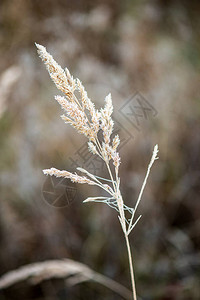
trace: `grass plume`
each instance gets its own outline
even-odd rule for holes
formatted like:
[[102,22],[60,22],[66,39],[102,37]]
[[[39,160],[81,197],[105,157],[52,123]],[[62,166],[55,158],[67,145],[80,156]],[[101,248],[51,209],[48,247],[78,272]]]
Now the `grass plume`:
[[[132,287],[133,300],[137,300],[133,267],[133,263],[129,239],[129,235],[141,217],[140,215],[135,221],[135,214],[141,199],[152,165],[158,158],[158,145],[155,145],[153,152],[142,187],[139,194],[138,198],[134,207],[128,207],[124,202],[120,190],[119,166],[121,161],[119,153],[117,150],[120,143],[119,136],[111,137],[113,131],[114,123],[112,117],[113,107],[111,94],[107,94],[104,107],[99,110],[96,109],[94,103],[90,100],[84,87],[79,79],[74,79],[66,67],[64,71],[60,66],[47,51],[46,48],[36,43],[39,55],[45,64],[50,76],[57,88],[63,92],[64,96],[56,96],[55,98],[65,113],[60,117],[67,123],[76,129],[78,133],[85,135],[88,139],[88,150],[95,155],[99,156],[104,162],[107,168],[109,178],[100,178],[79,167],[77,170],[87,176],[78,175],[75,173],[71,173],[67,171],[61,171],[54,168],[48,169],[43,171],[45,175],[68,178],[73,182],[82,183],[86,183],[90,185],[97,185],[107,192],[108,197],[89,197],[83,203],[94,202],[99,202],[104,203],[118,211],[118,217],[125,237],[128,255]],[[98,134],[101,131],[103,135],[103,141],[99,141]],[[104,180],[110,182],[110,184],[103,183]],[[111,164],[114,166],[114,171],[112,171]],[[77,92],[80,97],[77,97]]]

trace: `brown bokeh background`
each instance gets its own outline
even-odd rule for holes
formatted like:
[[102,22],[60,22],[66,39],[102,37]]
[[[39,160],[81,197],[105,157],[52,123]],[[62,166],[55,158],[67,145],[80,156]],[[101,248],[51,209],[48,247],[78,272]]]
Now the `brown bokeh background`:
[[[138,212],[143,216],[131,236],[138,294],[144,299],[176,299],[180,300],[199,299],[200,295],[200,133],[200,90],[199,86],[200,56],[200,1],[139,1],[43,0],[1,0],[0,5],[0,240],[0,275],[29,263],[68,257],[86,264],[95,270],[130,287],[128,264],[125,245],[116,212],[103,204],[81,204],[86,197],[99,194],[99,190],[90,187],[77,185],[75,195],[68,206],[63,202],[60,208],[54,206],[44,194],[48,181],[41,171],[52,166],[62,169],[74,170],[72,161],[78,158],[81,165],[87,167],[89,160],[85,158],[81,160],[77,153],[86,141],[60,119],[61,110],[54,100],[54,96],[58,93],[36,53],[34,42],[44,45],[62,67],[67,66],[73,75],[81,79],[97,108],[102,107],[105,96],[111,91],[115,110],[114,117],[120,123],[119,130],[126,142],[121,149],[121,186],[125,202],[132,206],[137,198],[154,145],[159,144],[159,160],[154,165]],[[92,283],[83,283],[72,288],[67,287],[63,280],[50,280],[34,286],[24,281],[0,292],[1,300],[14,299],[122,299],[107,289]],[[129,115],[134,123],[120,113],[120,109],[130,98],[137,107],[137,99],[132,96],[140,92],[148,109],[146,116],[141,109],[135,108],[136,117]],[[95,170],[101,176],[107,176],[105,169]]]

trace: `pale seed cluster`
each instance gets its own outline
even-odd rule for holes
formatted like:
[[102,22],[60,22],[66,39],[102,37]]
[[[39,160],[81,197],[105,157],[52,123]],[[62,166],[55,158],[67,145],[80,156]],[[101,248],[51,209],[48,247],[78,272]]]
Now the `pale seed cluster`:
[[52,169],[47,169],[43,170],[43,173],[46,175],[53,175],[57,177],[69,178],[72,182],[76,183],[80,183],[82,184],[86,183],[90,185],[95,185],[96,183],[89,179],[84,176],[80,176],[75,173],[73,173],[63,170],[62,171],[55,168],[50,168]]
[[[126,237],[131,232],[140,217],[133,224],[133,220],[136,209],[140,201],[150,169],[157,157],[158,150],[158,146],[156,145],[151,159],[143,185],[136,203],[135,208],[130,208],[124,204],[120,191],[120,179],[118,175],[120,161],[120,157],[117,149],[120,143],[119,135],[116,135],[113,139],[112,137],[114,122],[112,118],[113,108],[111,94],[108,94],[105,99],[105,106],[99,110],[96,109],[94,103],[90,100],[84,87],[79,79],[74,79],[66,67],[64,71],[60,66],[46,50],[46,48],[36,43],[39,55],[45,64],[51,78],[58,89],[64,93],[64,97],[59,95],[55,97],[56,100],[60,105],[64,112],[64,113],[61,117],[65,123],[69,123],[73,127],[80,133],[84,135],[89,139],[88,144],[88,148],[91,153],[100,157],[106,164],[110,179],[100,178],[103,180],[110,181],[112,185],[102,183],[99,177],[95,176],[84,169],[78,168],[79,171],[86,174],[87,176],[82,176],[66,171],[61,171],[54,168],[43,170],[44,174],[59,177],[69,178],[72,182],[81,183],[81,184],[86,183],[90,185],[96,185],[100,187],[108,193],[110,197],[93,197],[87,198],[85,202],[93,201],[105,203],[119,212],[119,219],[123,230]],[[101,143],[98,137],[98,132],[102,132],[103,140]],[[126,219],[125,215],[125,211],[127,211],[131,214],[131,218]],[[111,170],[110,161],[112,161],[114,168],[114,175]],[[77,94],[80,96],[77,98]]]
[[[114,137],[112,144],[110,144],[114,123],[111,117],[113,109],[111,94],[108,94],[105,99],[105,106],[99,112],[95,107],[94,103],[89,98],[83,85],[79,79],[74,79],[67,68],[63,69],[53,58],[47,51],[46,48],[36,43],[39,55],[45,64],[51,78],[56,85],[58,89],[62,91],[66,96],[56,96],[55,98],[65,112],[61,117],[65,123],[68,123],[76,129],[80,133],[85,135],[89,140],[88,147],[91,152],[100,156],[108,163],[111,158],[115,167],[119,168],[120,160],[119,154],[116,151],[120,141],[118,135]],[[101,144],[98,140],[97,135],[100,130],[103,134],[103,141]],[[79,93],[80,97],[78,100],[75,94],[75,90]]]

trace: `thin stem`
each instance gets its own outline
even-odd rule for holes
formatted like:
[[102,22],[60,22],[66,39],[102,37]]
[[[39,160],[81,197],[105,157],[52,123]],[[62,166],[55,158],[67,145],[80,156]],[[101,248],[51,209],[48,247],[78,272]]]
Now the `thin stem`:
[[112,182],[113,188],[116,194],[116,185],[115,187],[113,176],[108,162],[105,160],[106,165],[110,176]]
[[131,278],[132,290],[133,300],[137,300],[136,291],[135,281],[134,276],[133,263],[131,251],[130,246],[129,239],[127,234],[125,234],[126,243],[127,247],[128,256],[129,260],[129,265]]
[[112,180],[105,178],[95,175],[94,174],[95,177],[104,181],[112,182]]
[[144,191],[144,189],[146,185],[148,177],[150,173],[151,168],[154,162],[154,161],[158,159],[157,155],[158,151],[158,145],[155,145],[154,148],[150,163],[149,164],[147,170],[146,175],[141,188],[136,204],[134,208],[134,213],[133,213],[130,221],[128,230],[130,234],[131,229],[130,231],[130,229],[132,226],[133,221],[135,213],[139,204],[141,200],[142,195]]
[[[111,188],[112,192],[108,191],[110,190],[106,188],[103,184],[99,184],[94,182],[95,184],[96,185],[103,189],[104,190],[112,196],[113,196],[114,193],[113,192],[112,188]],[[110,187],[111,186],[107,185],[108,186]]]
[[114,182],[113,176],[109,165],[109,162],[107,162],[106,158],[103,156],[102,149],[101,145],[97,137],[96,139],[96,144],[99,149],[100,153],[102,154],[102,158],[106,164],[108,171],[108,172],[110,176],[114,191],[116,192],[116,188]]

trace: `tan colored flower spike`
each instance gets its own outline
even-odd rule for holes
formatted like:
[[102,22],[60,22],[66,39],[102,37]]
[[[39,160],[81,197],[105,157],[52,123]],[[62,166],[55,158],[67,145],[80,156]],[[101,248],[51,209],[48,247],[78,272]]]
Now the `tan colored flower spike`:
[[[73,127],[80,133],[84,135],[88,138],[88,149],[92,154],[97,155],[105,162],[108,172],[109,178],[101,178],[96,176],[81,168],[77,168],[79,172],[84,173],[88,177],[65,171],[61,171],[54,168],[43,170],[45,175],[68,178],[73,182],[82,183],[86,183],[90,185],[97,185],[107,192],[108,197],[89,197],[83,203],[94,202],[99,202],[104,203],[113,208],[118,212],[118,217],[125,237],[128,254],[131,279],[133,295],[133,299],[137,300],[131,251],[129,241],[129,235],[139,220],[141,216],[134,220],[135,214],[139,204],[152,166],[157,157],[159,147],[155,144],[152,157],[148,167],[144,181],[134,208],[129,207],[125,205],[120,190],[120,180],[119,176],[120,156],[117,151],[120,141],[118,134],[113,139],[112,136],[114,122],[112,118],[113,108],[111,93],[105,99],[105,106],[100,111],[96,110],[94,103],[89,99],[86,91],[83,85],[79,79],[74,79],[67,68],[64,71],[60,66],[47,51],[46,48],[36,43],[39,55],[46,66],[51,78],[59,90],[64,93],[64,96],[55,96],[56,100],[64,111],[62,119]],[[98,137],[100,130],[103,135],[103,140],[101,143]],[[114,166],[114,173],[111,169],[110,165],[111,161]],[[79,93],[79,97],[75,96],[75,91]],[[106,180],[109,184],[102,183]]]

